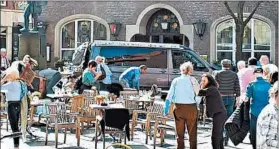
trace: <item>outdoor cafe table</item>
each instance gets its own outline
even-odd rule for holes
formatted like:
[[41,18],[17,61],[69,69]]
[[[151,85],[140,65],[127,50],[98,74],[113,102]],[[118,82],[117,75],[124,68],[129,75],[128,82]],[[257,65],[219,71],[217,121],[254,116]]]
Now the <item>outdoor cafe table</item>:
[[67,102],[71,99],[69,98],[73,98],[73,94],[47,94],[46,96],[52,99],[58,99],[59,101],[63,101]]
[[131,97],[127,99],[127,100],[139,103],[142,103],[143,107],[143,109],[146,109],[146,104],[148,106],[152,106],[153,102],[154,102],[155,98],[153,99],[149,98],[151,97],[147,98],[143,96],[141,97],[135,97],[131,96]]

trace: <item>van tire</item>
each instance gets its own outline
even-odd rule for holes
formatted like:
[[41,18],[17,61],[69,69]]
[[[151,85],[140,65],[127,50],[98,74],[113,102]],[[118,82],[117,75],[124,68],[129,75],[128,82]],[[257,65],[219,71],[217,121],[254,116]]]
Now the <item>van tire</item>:
[[120,84],[116,83],[112,83],[108,88],[108,90],[109,92],[114,94],[117,95],[118,98],[120,95],[120,91],[123,91],[123,88]]

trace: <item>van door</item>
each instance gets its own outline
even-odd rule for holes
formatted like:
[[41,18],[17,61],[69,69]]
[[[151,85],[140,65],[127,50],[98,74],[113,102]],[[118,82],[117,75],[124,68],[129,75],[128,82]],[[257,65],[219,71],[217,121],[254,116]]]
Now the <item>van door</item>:
[[206,66],[205,62],[194,52],[189,50],[172,50],[172,54],[170,62],[173,64],[170,67],[172,66],[169,71],[170,73],[169,80],[169,84],[175,78],[181,75],[180,70],[180,65],[184,63],[189,61],[193,64],[193,68],[194,70],[192,76],[193,76],[198,80],[200,80],[201,75],[207,72],[209,72],[209,70]]

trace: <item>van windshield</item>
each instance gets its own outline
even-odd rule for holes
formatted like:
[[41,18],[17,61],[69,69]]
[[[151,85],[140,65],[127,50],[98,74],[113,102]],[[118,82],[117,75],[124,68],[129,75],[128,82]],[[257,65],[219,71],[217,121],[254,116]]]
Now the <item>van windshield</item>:
[[[129,67],[134,66],[145,65],[150,68],[167,68],[167,54],[166,50],[159,48],[146,48],[138,47],[140,48],[130,47],[97,47],[99,48],[97,53],[102,56],[106,58],[106,63],[108,63],[108,65],[119,66],[125,66]],[[93,53],[96,52],[95,50]]]

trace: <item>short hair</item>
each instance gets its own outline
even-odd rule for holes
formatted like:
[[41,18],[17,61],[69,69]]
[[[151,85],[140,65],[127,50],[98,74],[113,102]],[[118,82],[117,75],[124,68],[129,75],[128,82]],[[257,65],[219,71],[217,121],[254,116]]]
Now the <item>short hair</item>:
[[146,70],[147,69],[146,65],[140,65],[139,68],[142,69]]
[[97,67],[97,63],[93,60],[90,60],[88,63],[88,67],[91,67],[89,66],[93,67]]
[[231,64],[231,60],[227,59],[223,59],[221,62],[221,65],[224,67],[230,67],[232,63]]
[[257,59],[253,57],[250,57],[248,60],[248,65],[252,65],[256,66],[257,64]]
[[274,97],[278,96],[278,82],[279,81],[275,82],[273,86],[269,91],[269,96],[272,98],[276,98]]
[[[190,70],[193,70],[193,66],[191,62],[189,61],[184,63],[180,66],[180,67],[181,74],[189,74]],[[185,69],[185,73],[184,71]]]
[[4,48],[1,48],[1,52],[6,52],[8,51]]
[[245,61],[242,61],[242,60],[238,62],[237,65],[238,69],[240,66],[244,66],[245,68],[246,63],[245,65]]
[[96,62],[98,59],[102,59],[103,61],[103,57],[99,56],[98,55],[95,59]]
[[260,57],[260,61],[264,59],[267,59],[269,62],[269,57],[267,55],[263,55]]
[[208,86],[213,86],[217,88],[219,87],[219,85],[216,80],[215,80],[211,74],[205,73],[207,74],[203,74],[202,77],[206,77],[208,79],[208,83],[206,87],[204,88],[210,87]]

